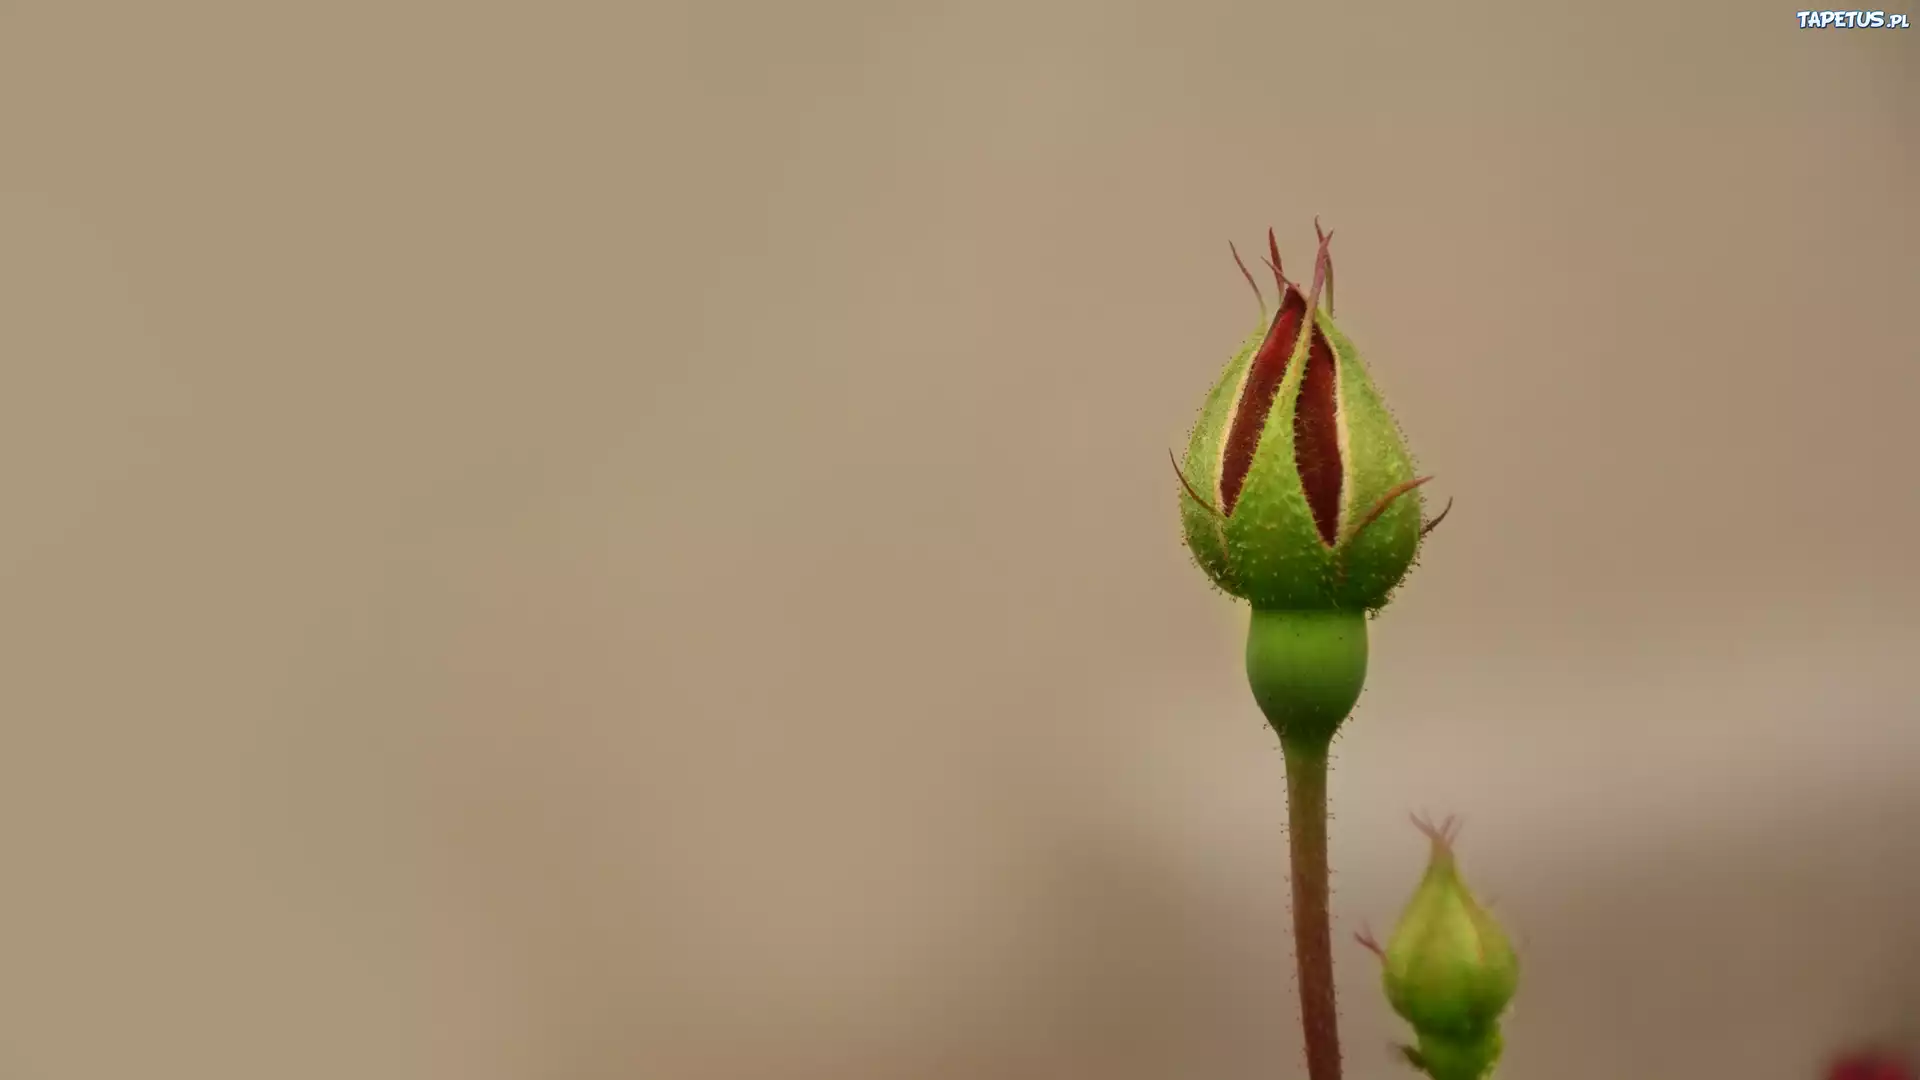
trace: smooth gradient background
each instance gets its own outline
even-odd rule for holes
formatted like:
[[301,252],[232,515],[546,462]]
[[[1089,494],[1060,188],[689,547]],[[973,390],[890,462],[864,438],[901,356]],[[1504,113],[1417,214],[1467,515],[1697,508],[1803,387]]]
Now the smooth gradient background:
[[1843,1042],[1920,1035],[1920,596],[1916,408],[1920,408],[1920,31],[1801,31],[1789,8],[1719,0],[1569,6],[996,0],[967,3],[0,3],[0,1074],[12,1080],[944,1080],[1299,1076],[1279,757],[1239,670],[1245,612],[1209,590],[1182,550],[1167,456],[1256,311],[1226,249],[1275,227],[1291,266],[1308,266],[1314,215],[1337,231],[1338,307],[1452,514],[1374,637],[1375,672],[1334,767],[1336,903],[1350,1076],[1401,1077],[1372,961],[1346,934],[1391,925],[1425,860],[1408,811],[1463,814],[1465,868],[1527,948],[1506,1076],[1802,1079]]

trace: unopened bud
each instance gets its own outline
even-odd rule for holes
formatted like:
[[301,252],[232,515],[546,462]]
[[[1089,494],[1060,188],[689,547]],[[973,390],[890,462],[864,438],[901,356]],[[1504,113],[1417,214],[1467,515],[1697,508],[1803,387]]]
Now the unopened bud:
[[1399,429],[1378,393],[1354,344],[1333,324],[1330,233],[1322,234],[1309,291],[1284,277],[1271,231],[1269,262],[1279,289],[1278,307],[1268,314],[1263,297],[1261,326],[1238,350],[1206,400],[1181,467],[1183,525],[1194,559],[1219,587],[1259,609],[1373,611],[1383,607],[1412,564],[1424,530],[1417,475]]
[[1362,939],[1383,958],[1383,984],[1391,1007],[1413,1027],[1419,1043],[1407,1049],[1408,1059],[1435,1080],[1483,1080],[1498,1062],[1503,1045],[1498,1024],[1517,991],[1518,961],[1509,939],[1461,879],[1454,853],[1455,823],[1450,819],[1438,826],[1415,821],[1433,843],[1428,869],[1384,950],[1366,938]]

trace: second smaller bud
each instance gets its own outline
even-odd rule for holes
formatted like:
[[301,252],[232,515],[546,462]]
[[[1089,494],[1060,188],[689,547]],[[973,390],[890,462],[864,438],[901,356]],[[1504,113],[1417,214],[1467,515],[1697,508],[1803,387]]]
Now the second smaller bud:
[[1391,1007],[1414,1029],[1420,1045],[1407,1048],[1408,1059],[1437,1080],[1477,1080],[1490,1074],[1503,1048],[1498,1024],[1518,989],[1518,959],[1509,939],[1461,878],[1453,848],[1457,825],[1452,818],[1437,826],[1416,818],[1416,823],[1433,844],[1427,871],[1384,949],[1367,937],[1362,939],[1383,960],[1383,985]]

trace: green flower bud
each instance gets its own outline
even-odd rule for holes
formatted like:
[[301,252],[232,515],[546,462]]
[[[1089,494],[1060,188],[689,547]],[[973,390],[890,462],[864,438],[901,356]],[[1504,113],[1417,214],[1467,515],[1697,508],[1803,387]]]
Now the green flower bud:
[[1351,711],[1363,687],[1367,664],[1367,616],[1383,607],[1410,569],[1423,537],[1440,519],[1422,524],[1421,484],[1399,430],[1374,387],[1353,344],[1333,323],[1331,237],[1315,224],[1320,241],[1311,288],[1306,295],[1282,273],[1275,235],[1269,230],[1269,262],[1280,291],[1279,309],[1268,317],[1265,300],[1243,262],[1239,267],[1261,301],[1261,327],[1246,340],[1211,392],[1191,435],[1185,463],[1174,461],[1184,492],[1181,505],[1186,542],[1199,566],[1219,588],[1252,604],[1246,666],[1256,700],[1285,745],[1320,755]]
[[1269,230],[1269,262],[1280,291],[1280,304],[1269,318],[1261,296],[1261,327],[1244,342],[1207,398],[1180,470],[1183,485],[1182,518],[1187,543],[1200,567],[1220,588],[1260,609],[1376,611],[1408,573],[1424,533],[1419,484],[1403,438],[1370,379],[1354,344],[1335,326],[1332,316],[1331,234],[1322,234],[1310,294],[1306,295],[1281,272],[1277,244]]
[[1383,984],[1391,1007],[1413,1027],[1419,1045],[1406,1049],[1407,1058],[1436,1080],[1481,1080],[1497,1065],[1502,1045],[1498,1024],[1517,991],[1518,962],[1509,939],[1461,880],[1453,850],[1456,828],[1452,818],[1438,827],[1416,819],[1416,824],[1433,841],[1429,867],[1384,950],[1365,935],[1360,940],[1383,959]]

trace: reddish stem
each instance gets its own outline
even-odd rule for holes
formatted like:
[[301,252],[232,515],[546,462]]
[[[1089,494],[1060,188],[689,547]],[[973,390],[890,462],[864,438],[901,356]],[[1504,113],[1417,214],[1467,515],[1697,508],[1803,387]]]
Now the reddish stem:
[[1328,746],[1283,743],[1288,785],[1289,835],[1294,933],[1308,1080],[1341,1080],[1341,1065],[1332,948],[1327,823]]

